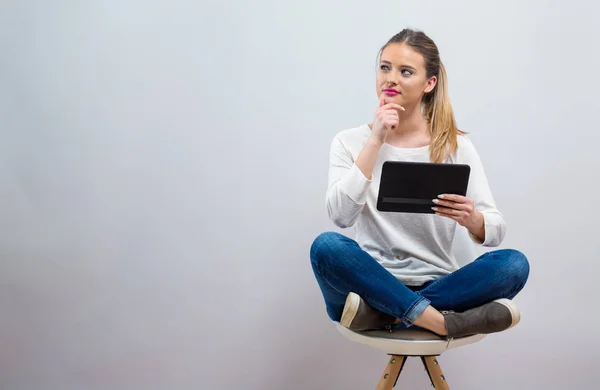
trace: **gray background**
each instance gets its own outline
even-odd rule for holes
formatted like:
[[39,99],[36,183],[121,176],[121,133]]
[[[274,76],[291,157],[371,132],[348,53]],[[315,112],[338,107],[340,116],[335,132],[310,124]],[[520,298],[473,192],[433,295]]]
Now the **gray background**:
[[[315,235],[333,228],[324,205],[329,144],[337,131],[370,121],[377,104],[374,83],[375,57],[381,45],[404,26],[424,29],[438,44],[449,73],[451,96],[460,128],[469,131],[481,155],[496,199],[509,225],[504,246],[523,250],[531,261],[531,280],[517,300],[524,317],[517,328],[443,355],[440,360],[453,389],[564,389],[597,387],[598,325],[593,317],[597,306],[597,246],[598,110],[598,3],[579,1],[428,2],[304,1],[0,1],[0,252],[0,390],[135,389],[374,389],[387,359],[384,353],[344,340],[329,321],[309,264],[308,249]],[[400,388],[430,389],[419,361],[410,360],[399,382]]]

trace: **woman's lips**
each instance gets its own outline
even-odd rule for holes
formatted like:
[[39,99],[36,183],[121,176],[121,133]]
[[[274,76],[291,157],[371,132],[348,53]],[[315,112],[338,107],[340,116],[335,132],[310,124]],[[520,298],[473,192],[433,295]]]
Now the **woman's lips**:
[[399,92],[393,89],[385,89],[384,92],[387,96],[395,96],[399,94]]

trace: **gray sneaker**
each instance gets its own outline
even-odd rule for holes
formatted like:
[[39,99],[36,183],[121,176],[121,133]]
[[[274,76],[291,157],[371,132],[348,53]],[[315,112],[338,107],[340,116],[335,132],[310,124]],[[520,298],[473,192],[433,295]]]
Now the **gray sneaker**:
[[486,334],[504,331],[517,325],[520,320],[520,313],[518,308],[511,300],[505,299],[499,299],[483,305],[466,311],[461,313],[449,312],[441,312],[444,316],[448,338],[462,337],[477,334]]
[[376,330],[386,329],[390,330],[395,321],[395,317],[378,311],[370,306],[358,295],[356,293],[350,292],[347,297],[340,322],[341,325],[353,331]]

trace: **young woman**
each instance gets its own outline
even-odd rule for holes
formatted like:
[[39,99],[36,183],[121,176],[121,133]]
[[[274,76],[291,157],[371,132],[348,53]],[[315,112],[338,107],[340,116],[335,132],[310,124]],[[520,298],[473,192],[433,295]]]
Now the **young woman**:
[[[505,235],[505,221],[496,206],[478,154],[473,144],[456,125],[448,94],[447,78],[436,44],[423,32],[405,29],[390,39],[379,52],[375,91],[381,100],[371,123],[339,132],[333,140],[330,152],[329,179],[326,201],[329,216],[336,225],[343,228],[356,226],[356,240],[334,232],[321,233],[312,244],[310,254],[313,270],[323,295],[329,318],[354,331],[400,328],[415,326],[449,338],[503,331],[517,324],[520,319],[519,310],[511,300],[524,286],[529,274],[528,260],[521,252],[509,249],[490,251],[460,269],[452,253],[452,243],[457,224],[466,229],[474,243],[488,247],[499,246]],[[441,194],[434,200],[436,214],[379,213],[376,208],[377,194],[382,163],[388,160],[467,164],[472,168],[467,195]]]

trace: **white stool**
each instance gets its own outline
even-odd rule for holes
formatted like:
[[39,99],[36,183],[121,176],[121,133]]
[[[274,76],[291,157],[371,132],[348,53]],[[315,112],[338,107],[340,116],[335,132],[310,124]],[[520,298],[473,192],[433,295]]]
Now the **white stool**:
[[349,340],[371,346],[387,353],[391,357],[380,380],[376,390],[392,390],[396,383],[407,357],[420,357],[435,389],[442,390],[450,390],[436,357],[440,355],[447,350],[474,343],[483,339],[485,335],[476,335],[453,339],[449,341],[427,331],[415,329],[396,329],[391,332],[387,330],[355,332],[341,326],[338,322],[334,322],[340,333]]

